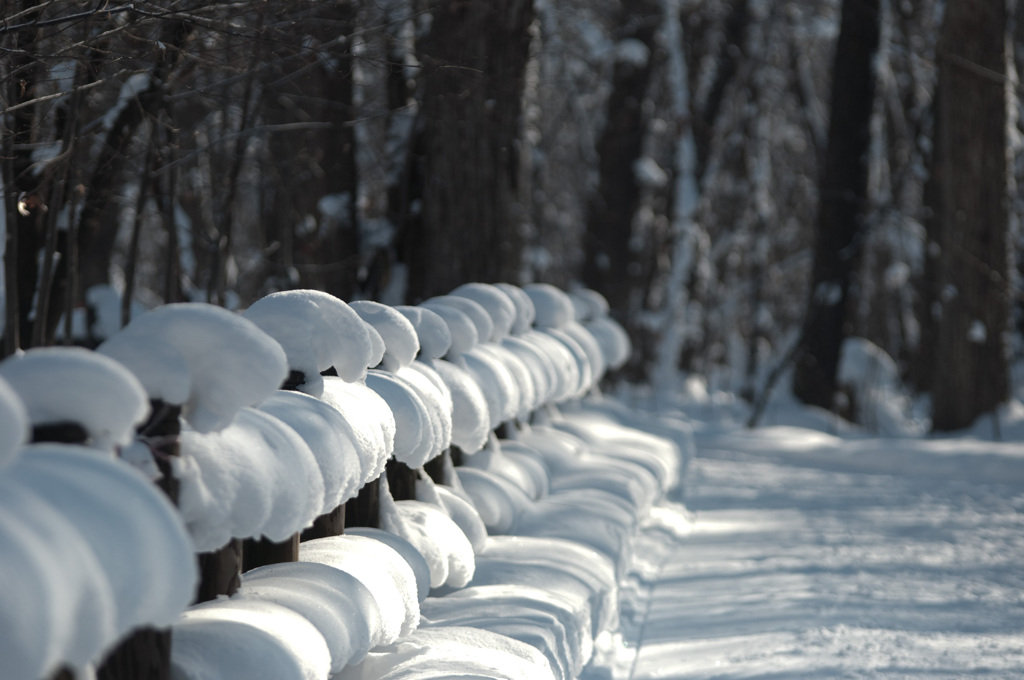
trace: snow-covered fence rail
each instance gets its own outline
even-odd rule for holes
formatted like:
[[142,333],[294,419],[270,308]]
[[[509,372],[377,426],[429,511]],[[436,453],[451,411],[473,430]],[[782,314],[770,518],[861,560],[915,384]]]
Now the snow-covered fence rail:
[[577,677],[594,652],[595,641],[616,628],[617,589],[639,521],[680,477],[680,443],[623,424],[634,416],[596,390],[602,375],[628,358],[628,340],[596,293],[568,295],[548,285],[469,284],[413,307],[342,301],[314,290],[270,294],[240,314],[203,304],[171,304],[140,316],[94,351],[69,348],[34,349],[0,363],[0,619],[0,680],[88,677],[96,666],[99,678],[390,678],[461,674],[535,679]]

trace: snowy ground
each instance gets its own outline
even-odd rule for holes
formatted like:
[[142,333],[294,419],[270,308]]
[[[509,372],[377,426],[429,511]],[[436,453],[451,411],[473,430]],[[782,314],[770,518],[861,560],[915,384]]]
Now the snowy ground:
[[752,431],[730,428],[698,432],[698,457],[691,465],[682,499],[693,514],[691,532],[685,536],[648,528],[638,557],[636,590],[625,590],[624,629],[629,649],[618,657],[617,678],[1024,678],[1024,444],[988,442],[970,437],[950,440],[841,438],[797,427],[773,427]]

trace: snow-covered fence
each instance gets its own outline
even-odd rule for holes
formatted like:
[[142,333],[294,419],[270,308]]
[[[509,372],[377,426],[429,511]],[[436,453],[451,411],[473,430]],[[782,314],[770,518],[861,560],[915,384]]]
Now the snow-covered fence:
[[171,304],[140,316],[93,352],[71,348],[33,350],[0,363],[0,572],[6,576],[0,600],[0,680],[86,677],[95,665],[101,678],[398,678],[456,674],[565,680],[576,677],[617,624],[617,589],[640,518],[679,480],[683,444],[628,425],[639,417],[597,391],[603,374],[628,359],[628,340],[598,295],[584,291],[570,296],[548,285],[469,284],[413,308],[365,301],[348,304],[316,290],[270,294],[239,315],[204,304]]

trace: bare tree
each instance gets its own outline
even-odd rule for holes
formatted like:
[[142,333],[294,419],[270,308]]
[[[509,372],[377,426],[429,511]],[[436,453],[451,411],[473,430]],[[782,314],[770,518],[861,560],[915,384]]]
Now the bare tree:
[[834,64],[828,140],[820,187],[819,210],[810,293],[793,378],[793,392],[803,402],[832,410],[835,406],[838,365],[842,343],[848,334],[847,319],[852,283],[859,264],[866,227],[864,221],[867,205],[867,154],[871,138],[870,125],[874,102],[876,77],[873,61],[879,43],[880,21],[878,0],[844,0]]

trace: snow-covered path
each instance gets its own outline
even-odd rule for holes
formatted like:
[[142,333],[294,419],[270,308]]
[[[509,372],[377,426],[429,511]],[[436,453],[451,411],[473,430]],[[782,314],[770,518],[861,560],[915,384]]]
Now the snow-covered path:
[[697,517],[690,536],[660,542],[668,551],[650,579],[640,579],[645,597],[625,635],[637,650],[630,678],[931,678],[1024,677],[1024,486],[896,473],[895,467],[876,470],[879,474],[835,471],[786,463],[786,458],[738,452],[722,438],[701,437],[699,458],[692,463],[685,502]]

